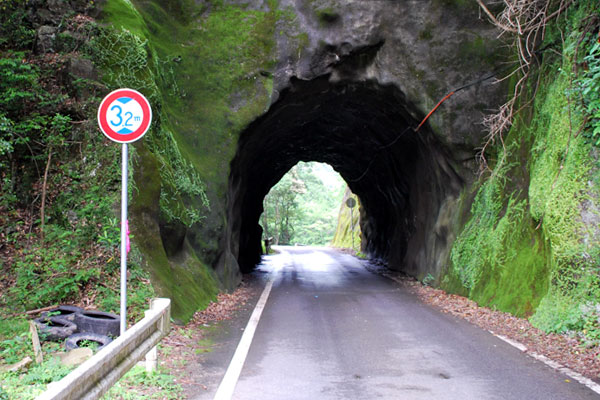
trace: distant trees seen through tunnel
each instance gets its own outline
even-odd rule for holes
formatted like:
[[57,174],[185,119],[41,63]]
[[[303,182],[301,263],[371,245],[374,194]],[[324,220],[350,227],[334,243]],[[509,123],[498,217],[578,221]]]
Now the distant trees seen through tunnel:
[[338,212],[346,185],[342,178],[327,164],[312,162],[308,163],[300,162],[291,169],[270,191],[263,201],[264,211],[260,218],[264,238],[271,238],[271,244],[277,244],[328,245],[334,234],[337,222]]

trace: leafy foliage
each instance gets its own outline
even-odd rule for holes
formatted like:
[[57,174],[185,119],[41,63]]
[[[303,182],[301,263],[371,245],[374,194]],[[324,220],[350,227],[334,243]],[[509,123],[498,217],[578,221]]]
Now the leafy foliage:
[[[335,231],[337,220],[337,212],[343,194],[344,186],[342,179],[328,166],[321,164],[300,162],[289,171],[271,190],[264,200],[264,212],[261,219],[265,237],[273,237],[273,244],[288,244],[325,245],[330,242]],[[328,176],[333,177],[326,182],[320,176]]]
[[148,63],[150,52],[147,39],[125,29],[118,29],[107,27],[96,27],[94,36],[86,45],[86,51],[97,66],[105,72],[103,79],[108,83],[111,88],[129,87],[144,93],[153,104],[159,103],[158,89],[150,67],[156,67]]
[[[591,184],[595,179],[594,154],[590,141],[596,137],[592,126],[597,109],[592,105],[597,92],[597,75],[591,83],[596,61],[584,56],[590,66],[577,80],[574,74],[575,50],[581,34],[577,28],[589,13],[588,6],[597,7],[597,2],[583,2],[564,23],[571,26],[560,32],[553,26],[548,33],[565,39],[561,58],[546,56],[540,72],[540,86],[529,90],[536,97],[519,114],[498,152],[499,156],[493,172],[478,185],[468,221],[454,244],[451,255],[452,266],[441,283],[448,289],[464,293],[484,305],[493,305],[502,310],[530,317],[531,323],[538,328],[551,332],[573,331],[595,343],[600,335],[598,305],[600,301],[598,222],[596,212],[590,209],[600,196],[597,187]],[[585,99],[586,111],[578,106],[579,94]],[[595,55],[598,51],[593,44],[587,49]],[[584,111],[588,116],[588,125],[584,126]]]
[[298,207],[297,196],[307,191],[303,181],[299,179],[297,168],[292,168],[271,190],[264,200],[264,211],[261,218],[263,226],[264,234],[266,238],[273,238],[273,244],[290,244],[294,233],[294,228],[292,224],[292,220],[296,215]]
[[[6,52],[0,59],[0,168],[1,184],[0,205],[8,206],[16,202],[21,205],[25,202],[31,200],[32,185],[36,179],[41,177],[41,169],[40,162],[47,158],[49,149],[56,151],[64,148],[70,132],[70,116],[61,113],[59,107],[64,98],[60,95],[51,94],[39,84],[44,76],[40,68],[26,59],[24,53],[17,53]],[[16,171],[16,165],[22,162],[29,164],[27,168]]]
[[59,380],[68,374],[74,367],[62,365],[58,359],[59,358],[51,357],[41,364],[37,364],[31,367],[25,374],[21,375],[16,373],[6,372],[0,374],[0,379],[2,383],[2,390],[7,394],[9,398],[13,399],[17,398],[25,400],[33,400],[45,390],[48,383]]
[[[22,51],[7,50],[0,53],[0,233],[3,241],[1,267],[9,285],[0,300],[0,308],[13,312],[91,297],[109,311],[118,311],[118,248],[120,236],[115,207],[118,202],[120,185],[119,148],[98,134],[94,116],[99,100],[95,95],[99,85],[66,73],[68,60],[81,57],[74,53],[46,54],[36,55]],[[84,16],[66,16],[61,25],[87,34],[73,43],[90,56],[99,48],[94,41],[82,43],[86,38],[106,32]],[[140,269],[140,257],[133,256],[129,265],[131,275],[138,279],[131,283],[130,306],[145,308],[146,299],[152,295],[147,274]],[[2,12],[12,6],[13,17],[27,12],[23,2],[2,1]],[[0,340],[11,337],[0,330]],[[6,46],[17,46],[6,42]],[[137,311],[131,315],[139,316]]]
[[173,400],[180,399],[182,394],[182,389],[180,385],[175,383],[174,376],[167,371],[161,368],[153,372],[147,372],[143,366],[135,366],[101,398],[105,400],[117,399],[122,400],[150,399]]
[[[171,132],[163,129],[152,137],[150,144],[161,165],[160,173],[163,184],[160,195],[160,207],[167,222],[178,221],[189,227],[195,223],[200,222],[204,217],[204,209],[210,209],[210,204],[206,192],[206,188],[198,173],[190,162],[186,160],[181,153]],[[192,201],[199,201],[203,208],[192,205]]]
[[[27,330],[27,332],[16,335],[14,337],[10,337],[0,342],[0,358],[7,364],[12,364],[18,362],[26,356],[31,354],[30,337]],[[23,329],[27,329],[24,326]]]
[[31,25],[27,22],[27,8],[23,7],[22,0],[2,0],[0,3],[0,48],[26,49],[31,47],[35,38],[35,32]]
[[587,46],[589,50],[584,58],[587,69],[577,81],[583,101],[583,108],[588,117],[587,128],[584,132],[584,136],[588,138],[595,146],[600,146],[600,39],[593,38],[593,35],[588,35]]
[[[153,104],[155,111],[152,134],[144,138],[149,148],[159,160],[162,186],[160,196],[160,208],[166,222],[179,221],[188,227],[204,219],[205,210],[210,208],[208,199],[205,192],[205,186],[196,169],[183,155],[172,133],[162,119],[160,114],[162,98],[159,86],[164,87],[169,94],[177,96],[185,94],[180,90],[174,75],[172,64],[168,59],[161,59],[142,32],[135,32],[125,29],[102,27],[96,27],[93,39],[86,45],[88,54],[105,73],[104,80],[112,87],[131,87],[144,93]],[[129,9],[130,14],[138,15],[136,9]]]

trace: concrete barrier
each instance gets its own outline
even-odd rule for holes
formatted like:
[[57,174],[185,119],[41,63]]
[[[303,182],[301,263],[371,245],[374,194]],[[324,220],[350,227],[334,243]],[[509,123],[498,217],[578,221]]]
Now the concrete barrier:
[[152,300],[151,309],[147,311],[144,318],[69,374],[59,381],[50,384],[47,391],[38,396],[36,400],[89,400],[98,399],[105,393],[133,366],[158,344],[161,339],[169,333],[170,327],[170,299],[160,298]]

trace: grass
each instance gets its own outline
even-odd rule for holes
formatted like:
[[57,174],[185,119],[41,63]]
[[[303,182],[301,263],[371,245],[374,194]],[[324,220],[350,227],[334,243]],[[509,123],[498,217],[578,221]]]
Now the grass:
[[[33,399],[46,390],[48,383],[59,380],[75,368],[61,365],[54,353],[64,351],[62,343],[50,342],[42,342],[42,351],[44,355],[44,360],[42,364],[32,364],[27,370],[19,372],[0,372],[0,400],[4,394],[9,399]],[[155,373],[147,373],[143,367],[136,366],[123,377],[103,398],[107,399],[180,399],[181,387],[174,382],[174,377],[160,367]],[[27,357],[35,358],[33,353],[28,321],[22,317],[3,319],[0,323],[0,360],[2,364],[13,364]],[[81,343],[79,347],[90,347],[95,353],[99,344],[90,340],[88,343]],[[131,314],[140,316],[143,311],[135,309]]]
[[59,380],[70,372],[74,368],[64,366],[55,358],[51,358],[43,363],[32,367],[24,374],[9,372],[0,373],[0,381],[1,382],[0,400],[3,392],[7,399],[33,400],[39,395],[44,392],[49,383]]
[[156,371],[148,373],[145,369],[145,367],[136,365],[121,378],[102,398],[104,400],[121,400],[154,399],[169,400],[182,399],[182,387],[174,382],[174,377],[167,371],[159,367]]
[[[136,365],[121,378],[101,399],[108,400],[181,399],[182,387],[174,382],[174,377],[165,370],[160,368],[154,372],[146,372],[145,367]],[[0,373],[0,399],[11,399],[32,400],[45,391],[49,383],[60,380],[75,368],[61,365],[57,358],[50,358],[43,363],[32,367],[25,373],[21,374],[8,372]]]

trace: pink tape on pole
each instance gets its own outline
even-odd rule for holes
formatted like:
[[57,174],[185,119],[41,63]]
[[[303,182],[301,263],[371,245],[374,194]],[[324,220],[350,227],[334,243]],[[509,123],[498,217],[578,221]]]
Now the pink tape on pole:
[[128,220],[126,220],[126,249],[127,255],[130,251],[130,233]]

